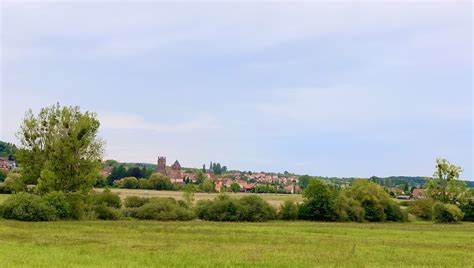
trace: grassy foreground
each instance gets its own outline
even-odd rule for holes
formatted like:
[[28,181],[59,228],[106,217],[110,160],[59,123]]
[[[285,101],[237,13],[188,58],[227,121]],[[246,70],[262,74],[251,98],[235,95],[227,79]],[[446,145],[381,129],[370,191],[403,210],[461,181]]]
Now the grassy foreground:
[[447,225],[428,223],[417,223],[399,224],[393,223],[375,224],[294,222],[242,223],[221,223],[198,221],[182,222],[130,221],[107,222],[103,221],[68,221],[32,223],[0,220],[0,267],[70,267],[79,266],[132,267],[170,266],[191,267],[227,266],[292,267],[334,266],[347,267],[402,267],[409,266],[474,267],[474,224],[470,223]]

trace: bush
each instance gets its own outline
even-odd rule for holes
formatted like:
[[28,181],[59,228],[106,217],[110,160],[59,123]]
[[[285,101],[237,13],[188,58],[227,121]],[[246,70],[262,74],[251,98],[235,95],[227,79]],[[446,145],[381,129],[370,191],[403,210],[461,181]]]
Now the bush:
[[395,202],[391,201],[393,202],[390,203],[386,206],[384,211],[386,215],[386,219],[387,221],[400,222],[404,222],[408,220],[408,213],[405,211],[401,210],[400,206]]
[[461,209],[464,214],[463,222],[464,221],[474,221],[474,200],[469,200],[466,204],[461,207]]
[[174,220],[181,221],[191,220],[195,218],[193,211],[179,204],[175,199],[171,198],[151,198],[147,203],[140,207],[136,208],[130,208],[126,211],[128,215],[139,219],[154,220],[170,221]]
[[0,194],[11,194],[11,192],[9,188],[4,184],[6,183],[0,183]]
[[300,207],[299,214],[299,218],[307,220],[315,220],[328,221],[335,220],[334,203],[335,193],[331,192],[330,187],[320,180],[314,178],[310,183],[304,191],[303,195],[306,199]]
[[62,192],[50,192],[43,197],[49,205],[50,206],[55,209],[56,213],[56,217],[60,219],[66,219],[71,218],[71,207],[67,199],[67,196]]
[[147,179],[139,179],[138,182],[138,188],[141,189],[153,189],[153,184]]
[[19,193],[14,195],[13,195],[6,200],[4,202],[1,206],[2,216],[7,219],[12,219],[22,221],[50,221],[56,219],[56,211],[49,205],[47,201],[41,198],[40,196],[27,193]]
[[200,200],[197,204],[196,211],[197,209],[197,214],[200,219],[212,221],[240,221],[239,214],[242,210],[241,206],[237,200],[224,195],[222,195],[212,200]]
[[173,189],[173,185],[168,177],[164,176],[161,174],[157,173],[153,173],[150,177],[149,179],[149,183],[151,183],[153,189],[160,190],[169,190]]
[[121,187],[127,189],[134,189],[138,188],[138,182],[137,178],[133,177],[126,177],[121,180]]
[[94,211],[96,215],[97,218],[103,220],[117,220],[121,218],[122,217],[122,213],[117,208],[109,207],[103,204],[101,204],[94,207]]
[[260,197],[256,195],[249,195],[245,196],[238,200],[240,204],[242,209],[239,214],[239,221],[261,222],[269,220],[275,219],[276,215],[275,209],[271,206],[264,200]]
[[435,201],[429,198],[425,198],[421,199],[415,200],[411,202],[408,209],[409,213],[419,218],[426,220],[431,220],[433,217],[433,211],[435,203]]
[[16,171],[12,171],[10,172],[9,172],[4,182],[4,186],[6,190],[12,193],[18,193],[27,190],[27,186],[24,179],[21,175],[21,174]]
[[403,213],[400,209],[398,204],[394,202],[381,186],[372,182],[365,180],[354,180],[351,186],[345,189],[342,194],[359,202],[364,210],[364,219],[373,222],[379,222],[387,220],[394,221],[402,221],[407,219],[407,215],[403,215]]
[[73,219],[79,220],[83,218],[87,207],[86,204],[86,196],[82,194],[79,192],[71,192],[73,193],[68,193],[66,197],[69,205],[70,213],[70,217]]
[[334,205],[334,210],[338,221],[352,221],[363,222],[365,219],[365,210],[362,206],[360,202],[344,195],[340,194],[335,200]]
[[136,196],[130,196],[125,199],[125,201],[124,206],[127,208],[135,208],[140,207],[149,202],[149,198],[140,197]]
[[239,199],[233,199],[226,195],[222,195],[212,200],[199,201],[196,208],[198,217],[203,220],[216,221],[267,221],[275,218],[276,214],[276,210],[260,197],[253,195],[246,196]]
[[384,205],[377,200],[372,198],[368,198],[370,199],[363,200],[362,205],[365,211],[365,218],[367,221],[374,222],[381,222],[386,220],[387,219],[387,215],[385,213],[385,209]]
[[95,194],[95,202],[93,202],[97,205],[102,205],[102,204],[108,207],[119,208],[121,207],[121,200],[118,194],[112,193],[109,189],[105,189],[102,193]]
[[7,175],[7,173],[5,171],[1,170],[0,171],[0,182],[2,182],[6,179]]
[[463,217],[464,216],[462,211],[456,205],[450,204],[437,203],[434,207],[434,218],[437,222],[442,223],[450,223],[459,222]]
[[278,214],[278,218],[284,220],[296,220],[298,217],[298,211],[299,209],[298,205],[294,202],[290,200],[286,200],[281,206]]

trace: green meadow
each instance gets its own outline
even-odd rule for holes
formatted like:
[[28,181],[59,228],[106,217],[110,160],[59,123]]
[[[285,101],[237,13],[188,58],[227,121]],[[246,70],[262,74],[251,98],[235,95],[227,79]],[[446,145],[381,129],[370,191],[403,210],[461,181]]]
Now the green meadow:
[[122,221],[67,221],[45,222],[24,222],[0,220],[0,267],[77,267],[82,266],[101,267],[155,267],[159,266],[176,267],[312,267],[320,266],[357,267],[411,267],[415,266],[436,267],[474,267],[474,223],[465,223],[448,225],[425,222],[403,223],[371,223],[365,224],[355,223],[291,222],[274,221],[265,223],[223,223],[199,221],[177,222],[141,221],[136,220]]

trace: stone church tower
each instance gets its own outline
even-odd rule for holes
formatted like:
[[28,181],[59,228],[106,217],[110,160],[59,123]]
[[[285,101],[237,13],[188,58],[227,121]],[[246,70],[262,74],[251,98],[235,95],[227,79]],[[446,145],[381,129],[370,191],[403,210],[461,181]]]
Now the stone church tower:
[[159,156],[158,158],[156,172],[161,174],[166,175],[166,157],[163,157]]

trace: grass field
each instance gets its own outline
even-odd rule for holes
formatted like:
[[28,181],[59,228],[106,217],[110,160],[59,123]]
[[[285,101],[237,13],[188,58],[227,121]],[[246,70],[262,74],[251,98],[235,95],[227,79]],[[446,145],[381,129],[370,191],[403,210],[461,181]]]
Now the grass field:
[[76,267],[80,266],[123,267],[179,266],[184,267],[249,266],[266,267],[311,267],[320,266],[359,267],[411,267],[416,266],[435,267],[474,267],[474,224],[466,223],[451,225],[424,223],[397,224],[393,223],[377,224],[294,222],[242,223],[221,223],[197,221],[184,222],[128,221],[109,222],[101,221],[69,221],[32,223],[0,220],[0,267]]
[[[146,190],[124,189],[111,189],[111,191],[117,193],[123,199],[129,196],[155,197],[172,197],[178,200],[182,199],[183,192],[177,191],[164,191]],[[257,194],[265,200],[275,207],[279,207],[283,202],[287,200],[291,200],[301,202],[303,199],[301,195],[294,194]],[[195,193],[194,197],[196,201],[206,199],[212,199],[219,195],[218,193]],[[239,198],[243,196],[248,195],[248,193],[226,193],[232,197]],[[96,189],[96,191],[101,191],[104,189]]]

